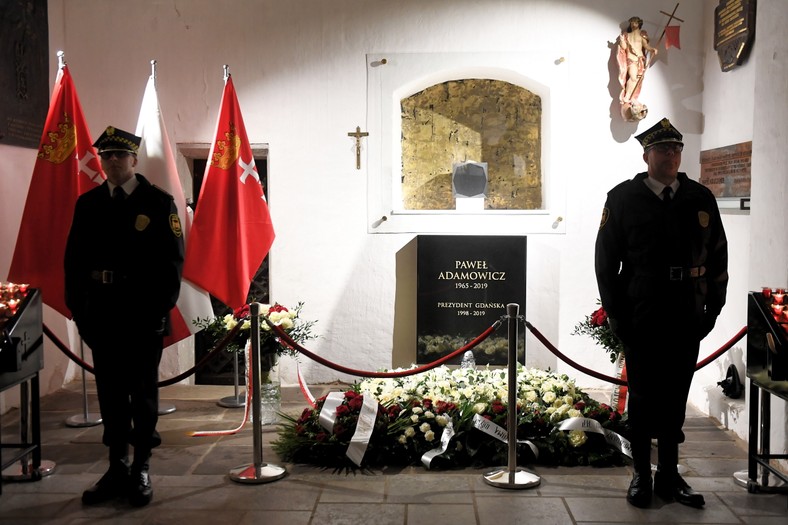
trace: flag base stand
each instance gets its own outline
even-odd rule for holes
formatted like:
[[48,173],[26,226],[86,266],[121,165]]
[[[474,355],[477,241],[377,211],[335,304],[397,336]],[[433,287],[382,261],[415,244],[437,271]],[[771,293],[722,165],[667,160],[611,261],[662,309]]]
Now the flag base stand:
[[499,488],[514,489],[525,489],[538,486],[541,482],[541,477],[534,472],[519,466],[513,471],[509,471],[509,467],[498,467],[498,468],[483,475],[485,483]]
[[233,469],[228,473],[231,480],[241,483],[252,484],[259,484],[271,482],[280,479],[286,475],[286,469],[277,465],[267,464],[263,464],[258,466],[254,464],[250,464],[237,467]]
[[246,394],[241,395],[239,388],[240,383],[239,379],[238,352],[234,353],[233,366],[234,373],[233,377],[234,395],[225,397],[217,401],[217,405],[226,408],[244,408],[246,405]]
[[[83,413],[68,417],[65,421],[66,426],[74,428],[80,428],[96,426],[102,423],[102,419],[100,414],[93,414],[89,413],[88,402],[88,397],[86,381],[86,373],[83,367],[82,371],[81,369],[82,381]],[[80,357],[84,362],[84,346],[83,341],[80,336],[79,345],[80,343]]]
[[244,408],[246,405],[246,393],[242,394],[237,394],[232,396],[228,396],[220,399],[217,403],[218,406],[226,408]]
[[158,408],[158,415],[166,415],[174,412],[177,410],[175,406],[176,405],[171,404],[163,403],[160,402]]
[[65,421],[65,425],[69,427],[77,428],[90,427],[98,425],[103,421],[99,414],[85,413],[68,417]]

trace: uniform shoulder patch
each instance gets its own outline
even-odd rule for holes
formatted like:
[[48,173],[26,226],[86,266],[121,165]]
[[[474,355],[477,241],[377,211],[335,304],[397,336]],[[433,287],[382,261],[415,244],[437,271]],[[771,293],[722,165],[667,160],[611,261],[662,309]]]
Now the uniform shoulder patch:
[[698,213],[698,217],[699,223],[702,228],[707,228],[709,225],[710,220],[710,216],[708,212],[703,211],[699,211]]
[[601,230],[606,224],[608,220],[609,216],[609,209],[606,207],[604,207],[603,210],[600,224],[599,229]]
[[181,225],[178,214],[170,214],[169,219],[170,227],[173,233],[177,237],[182,237],[182,230]]

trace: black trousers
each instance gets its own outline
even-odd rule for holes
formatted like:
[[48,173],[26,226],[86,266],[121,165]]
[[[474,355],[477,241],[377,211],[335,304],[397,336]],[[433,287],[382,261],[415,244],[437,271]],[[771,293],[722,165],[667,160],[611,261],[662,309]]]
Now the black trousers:
[[158,372],[163,346],[163,336],[153,331],[144,332],[83,334],[85,341],[92,349],[97,392],[104,429],[103,442],[110,450],[110,459],[128,450],[128,444],[133,445],[135,462],[147,460],[151,450],[162,443],[156,428],[158,417]]
[[699,342],[693,337],[676,337],[682,335],[670,333],[648,339],[643,338],[625,346],[628,388],[628,417],[631,431],[630,438],[635,469],[642,472],[650,471],[650,459],[651,439],[655,437],[658,441],[659,465],[660,470],[675,471],[678,458],[678,445],[686,440],[682,429],[685,419],[688,396],[699,351]]

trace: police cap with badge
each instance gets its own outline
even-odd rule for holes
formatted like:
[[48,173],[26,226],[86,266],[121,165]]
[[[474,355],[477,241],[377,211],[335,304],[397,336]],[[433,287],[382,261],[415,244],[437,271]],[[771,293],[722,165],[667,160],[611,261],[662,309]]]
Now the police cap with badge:
[[99,155],[105,152],[124,152],[137,155],[142,139],[133,134],[112,126],[108,126],[101,136],[97,139],[93,145],[96,148]]
[[660,122],[635,137],[643,147],[645,152],[651,148],[659,144],[668,144],[666,143],[676,144],[683,147],[683,136],[670,122],[667,118],[663,118]]

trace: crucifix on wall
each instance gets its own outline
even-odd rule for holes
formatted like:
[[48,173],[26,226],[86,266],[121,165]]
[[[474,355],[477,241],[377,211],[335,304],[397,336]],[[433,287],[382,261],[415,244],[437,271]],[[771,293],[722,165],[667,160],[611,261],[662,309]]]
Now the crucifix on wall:
[[357,126],[355,132],[349,132],[348,136],[355,138],[356,167],[357,171],[361,169],[361,137],[366,137],[370,134],[367,132],[362,132],[359,126]]

